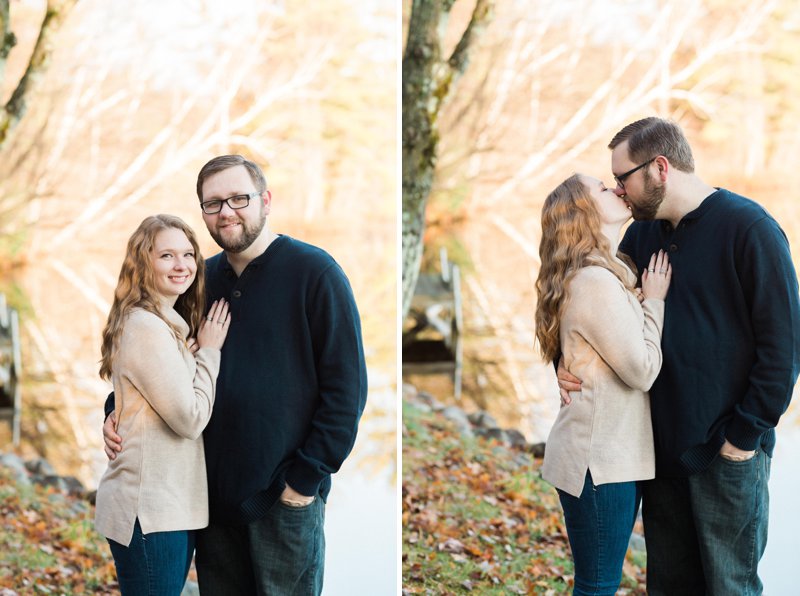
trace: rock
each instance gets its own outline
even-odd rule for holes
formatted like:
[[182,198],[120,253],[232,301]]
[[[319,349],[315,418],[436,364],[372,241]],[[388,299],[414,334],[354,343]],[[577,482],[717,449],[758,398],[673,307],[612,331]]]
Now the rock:
[[54,474],[50,474],[46,475],[37,475],[33,476],[33,481],[34,483],[44,487],[52,487],[62,492],[67,492],[67,484],[62,477]]
[[18,484],[25,485],[31,485],[31,480],[28,471],[22,459],[14,454],[8,453],[2,453],[0,456],[0,466],[1,466],[11,471],[12,475]]
[[483,428],[479,427],[474,429],[473,433],[477,436],[483,437],[487,439],[492,439],[504,443],[508,442],[506,438],[505,432],[500,428],[496,426],[492,428]]
[[81,482],[74,476],[66,476],[64,477],[53,474],[47,475],[36,475],[32,478],[34,483],[47,487],[53,487],[60,491],[70,495],[83,497],[85,494],[85,489]]
[[545,443],[541,442],[543,443],[539,443],[528,445],[528,451],[535,457],[540,458],[544,457],[545,449]]
[[512,460],[515,468],[529,467],[532,463],[531,458],[528,453],[517,453]]
[[69,507],[69,510],[77,515],[89,513],[90,511],[90,505],[86,501],[82,500],[72,500]]
[[36,458],[25,463],[26,468],[29,470],[31,474],[42,476],[55,476],[56,472],[49,462],[43,458]]
[[85,488],[79,479],[73,476],[65,476],[61,478],[67,487],[67,491],[70,495],[83,497],[86,492]]
[[494,428],[498,427],[497,421],[487,412],[481,409],[480,411],[469,414],[468,418],[473,425],[483,428]]
[[416,402],[413,407],[417,410],[424,413],[429,413],[433,411],[433,409],[430,405],[420,402]]
[[454,423],[458,430],[462,435],[470,437],[473,436],[472,427],[465,412],[456,406],[448,406],[442,410],[442,414],[449,420]]
[[505,432],[508,443],[513,447],[520,448],[526,448],[528,444],[526,439],[524,435],[519,431],[515,429],[506,429]]
[[429,393],[424,391],[420,391],[417,395],[418,401],[427,405],[431,407],[435,411],[441,411],[445,409],[445,408],[434,396]]
[[415,400],[418,396],[418,392],[415,386],[408,383],[402,383],[402,398],[406,400]]

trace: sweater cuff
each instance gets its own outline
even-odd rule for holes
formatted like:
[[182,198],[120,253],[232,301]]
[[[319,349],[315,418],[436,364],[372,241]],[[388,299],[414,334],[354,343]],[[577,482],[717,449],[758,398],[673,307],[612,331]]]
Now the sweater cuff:
[[304,496],[314,496],[318,494],[320,485],[323,481],[329,475],[316,469],[306,465],[301,461],[296,461],[287,471],[285,477],[285,482],[294,490]]
[[753,427],[748,421],[735,413],[725,432],[725,437],[731,444],[739,449],[746,451],[751,451],[755,450],[759,447],[763,433],[758,429]]

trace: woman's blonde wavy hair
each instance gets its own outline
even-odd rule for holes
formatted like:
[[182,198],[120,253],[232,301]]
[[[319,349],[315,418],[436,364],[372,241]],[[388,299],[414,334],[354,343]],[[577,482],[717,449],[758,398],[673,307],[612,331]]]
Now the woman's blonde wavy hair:
[[561,355],[560,326],[562,311],[568,297],[568,282],[579,269],[588,265],[600,266],[610,271],[628,288],[632,289],[626,268],[613,259],[608,240],[602,235],[600,215],[588,188],[576,173],[563,182],[548,195],[543,205],[541,221],[542,235],[539,250],[541,265],[536,283],[538,301],[535,315],[536,335],[541,353],[548,362],[552,362]]
[[159,295],[156,288],[152,256],[156,235],[161,231],[174,228],[183,231],[193,248],[197,267],[195,279],[186,292],[178,297],[174,308],[188,324],[190,329],[188,337],[193,337],[199,328],[205,310],[205,265],[193,230],[182,219],[171,215],[160,214],[145,218],[129,239],[111,309],[102,336],[100,377],[104,379],[110,379],[122,332],[126,319],[132,309],[141,308],[161,318],[170,328],[178,341],[182,341],[179,329],[159,312]]

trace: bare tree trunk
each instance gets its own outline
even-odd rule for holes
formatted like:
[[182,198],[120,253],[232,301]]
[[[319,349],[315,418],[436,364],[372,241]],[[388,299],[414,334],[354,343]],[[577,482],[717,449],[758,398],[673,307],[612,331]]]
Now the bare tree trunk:
[[16,44],[16,37],[10,29],[10,21],[9,0],[0,0],[0,83],[4,80],[6,61],[11,50]]
[[[34,91],[40,77],[47,65],[52,51],[52,37],[78,0],[48,0],[47,7],[34,48],[24,73],[7,103],[0,108],[0,150],[8,139],[8,134],[24,115],[27,105],[27,100]],[[10,30],[9,7],[9,0],[0,0],[0,60],[0,81],[4,75],[7,56],[16,41],[15,37]]]
[[492,0],[477,0],[471,19],[454,51],[445,62],[442,58],[442,46],[448,20],[455,0],[413,0],[402,70],[402,172],[403,210],[402,217],[403,317],[408,311],[418,276],[423,249],[422,241],[424,232],[426,203],[432,187],[435,169],[438,138],[437,120],[442,106],[452,91],[455,82],[467,68],[469,52],[476,36],[489,19]]

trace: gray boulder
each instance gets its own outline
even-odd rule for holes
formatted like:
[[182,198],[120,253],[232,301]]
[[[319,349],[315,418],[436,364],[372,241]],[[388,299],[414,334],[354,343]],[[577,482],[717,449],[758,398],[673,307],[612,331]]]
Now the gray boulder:
[[448,406],[442,410],[442,414],[449,420],[454,423],[457,429],[462,435],[470,437],[473,436],[472,426],[465,412],[456,406]]
[[31,484],[30,476],[23,460],[15,454],[9,453],[0,453],[0,466],[1,466],[9,470],[17,483],[26,486]]

